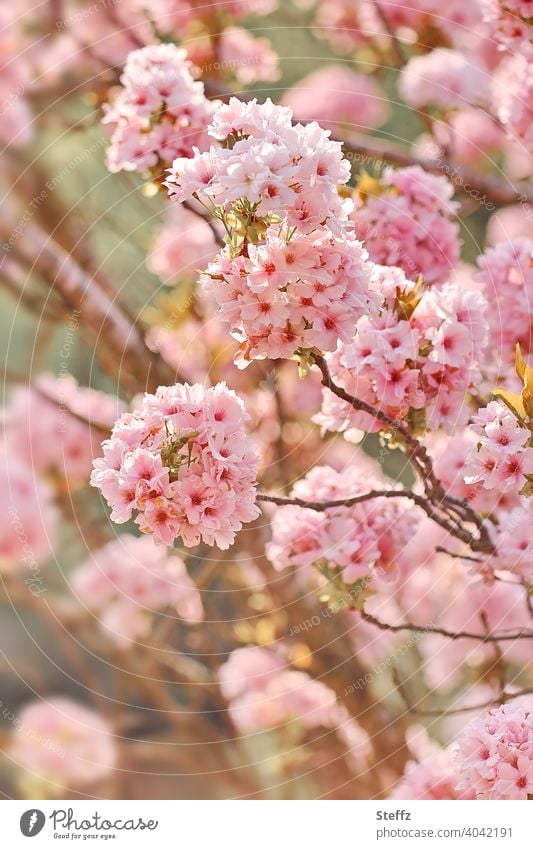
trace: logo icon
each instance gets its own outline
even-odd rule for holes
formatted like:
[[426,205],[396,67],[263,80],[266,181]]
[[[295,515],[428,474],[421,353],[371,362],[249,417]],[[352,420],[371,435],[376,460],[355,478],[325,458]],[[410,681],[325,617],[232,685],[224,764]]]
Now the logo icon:
[[20,819],[20,829],[23,835],[27,837],[33,837],[40,833],[45,824],[46,818],[44,813],[38,809],[29,809],[23,813]]

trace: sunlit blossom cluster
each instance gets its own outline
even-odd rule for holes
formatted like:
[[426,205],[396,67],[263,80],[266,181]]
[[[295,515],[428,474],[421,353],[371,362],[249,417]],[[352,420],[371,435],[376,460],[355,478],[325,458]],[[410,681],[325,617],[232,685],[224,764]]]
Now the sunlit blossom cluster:
[[330,140],[329,133],[313,122],[305,125],[292,123],[292,112],[289,108],[276,105],[269,99],[261,105],[254,99],[245,103],[232,97],[228,104],[222,104],[215,111],[207,133],[219,143],[203,153],[196,150],[192,158],[179,158],[174,161],[167,183],[170,197],[181,202],[196,196],[211,209],[216,205],[226,213],[245,216],[248,210],[255,221],[273,214],[281,218],[286,226],[309,232],[327,221],[332,228],[339,219],[345,218],[347,206],[339,197],[336,184],[346,183],[350,174],[349,162],[343,157],[341,143]]
[[139,49],[129,54],[121,80],[123,88],[110,105],[106,105],[104,123],[111,125],[112,137],[107,153],[108,168],[112,171],[146,171],[160,164],[169,164],[178,156],[191,156],[194,149],[207,146],[206,126],[209,122],[214,105],[205,98],[203,83],[194,79],[186,51],[171,44],[160,44]]
[[[384,297],[383,305],[377,316],[364,316],[358,320],[354,337],[348,344],[340,342],[334,354],[328,356],[330,370],[336,382],[349,393],[416,430],[443,426],[447,431],[467,422],[469,410],[464,395],[475,381],[486,338],[484,317],[486,305],[480,293],[449,283],[436,290],[423,292],[398,269],[374,266],[372,287]],[[321,413],[314,419],[326,429],[344,432],[347,438],[359,440],[362,431],[377,431],[383,429],[384,423],[365,412],[356,411],[346,402],[325,389]]]
[[459,227],[455,220],[458,204],[452,200],[453,187],[447,178],[426,173],[418,165],[397,169],[387,168],[379,179],[362,178],[360,190],[356,195],[356,206],[352,215],[357,237],[363,240],[372,260],[383,265],[399,266],[411,280],[422,274],[425,285],[440,284],[448,280],[459,258],[460,252]]
[[458,775],[458,789],[468,791],[473,791],[476,799],[527,799],[533,792],[533,714],[517,700],[500,706],[489,711],[469,725],[459,739],[456,760],[456,768]]
[[311,234],[291,235],[287,231],[280,233],[278,226],[270,226],[260,244],[248,246],[247,254],[232,258],[231,248],[227,248],[208,266],[201,279],[206,291],[213,296],[219,308],[219,316],[229,327],[240,345],[238,361],[242,366],[253,359],[290,358],[298,348],[334,350],[338,339],[348,341],[353,331],[354,319],[372,307],[368,292],[370,268],[362,243],[347,235],[340,238],[325,229]]
[[502,401],[494,400],[482,409],[472,418],[471,429],[478,439],[477,445],[470,454],[464,480],[469,484],[481,483],[485,489],[497,489],[502,491],[519,490],[524,486],[528,475],[533,475],[533,448],[529,447],[531,433],[527,428],[521,427],[516,417]]
[[259,460],[243,426],[247,418],[242,401],[222,383],[208,390],[200,385],[177,385],[159,388],[154,395],[146,394],[139,409],[123,415],[114,426],[111,437],[103,443],[104,456],[95,461],[91,481],[102,493],[112,509],[111,518],[118,523],[128,521],[134,512],[141,531],[151,534],[156,542],[171,545],[180,536],[186,546],[195,546],[201,541],[224,549],[233,543],[236,531],[257,516],[259,511],[255,504],[255,485]]

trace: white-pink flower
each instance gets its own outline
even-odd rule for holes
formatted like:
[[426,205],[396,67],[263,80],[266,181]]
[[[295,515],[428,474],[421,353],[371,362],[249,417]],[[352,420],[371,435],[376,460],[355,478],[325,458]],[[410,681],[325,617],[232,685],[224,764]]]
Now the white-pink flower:
[[113,133],[107,155],[107,163],[110,171],[145,171],[160,163],[169,164],[178,156],[191,156],[194,148],[205,147],[207,143],[206,128],[215,106],[205,97],[203,83],[194,80],[186,51],[173,44],[159,44],[142,48],[129,54],[121,81],[123,88],[110,105],[106,105],[103,123],[111,125]]

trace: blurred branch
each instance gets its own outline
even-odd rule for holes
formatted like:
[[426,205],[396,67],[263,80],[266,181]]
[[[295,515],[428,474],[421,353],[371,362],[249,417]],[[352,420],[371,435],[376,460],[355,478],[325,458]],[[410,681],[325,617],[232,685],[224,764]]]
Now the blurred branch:
[[533,639],[533,632],[525,630],[518,631],[496,635],[487,633],[481,634],[463,631],[452,631],[432,625],[424,626],[420,626],[409,622],[398,625],[393,625],[380,620],[363,610],[358,610],[362,619],[372,625],[380,629],[392,632],[411,631],[424,634],[435,634],[449,638],[454,640],[459,639],[474,639],[482,643],[490,642],[493,643],[501,641],[512,641],[520,639]]

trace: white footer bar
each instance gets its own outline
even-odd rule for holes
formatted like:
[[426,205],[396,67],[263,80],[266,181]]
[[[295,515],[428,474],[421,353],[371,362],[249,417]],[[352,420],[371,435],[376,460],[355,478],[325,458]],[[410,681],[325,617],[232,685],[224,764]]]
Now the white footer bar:
[[25,846],[37,848],[76,844],[125,849],[129,847],[157,847],[161,849],[289,849],[367,849],[374,847],[385,849],[455,849],[460,846],[481,849],[533,849],[532,807],[523,802],[449,802],[283,801],[10,801],[0,802],[1,833],[0,845],[9,849]]

